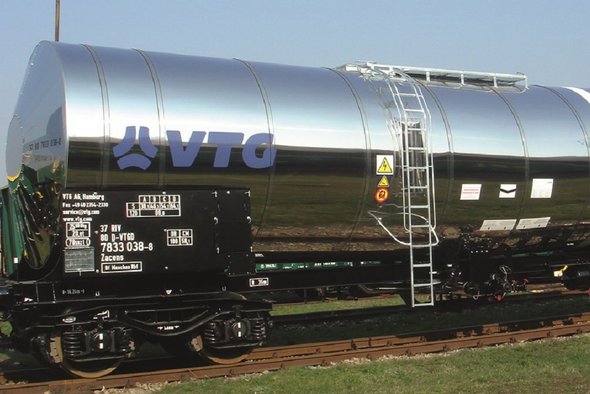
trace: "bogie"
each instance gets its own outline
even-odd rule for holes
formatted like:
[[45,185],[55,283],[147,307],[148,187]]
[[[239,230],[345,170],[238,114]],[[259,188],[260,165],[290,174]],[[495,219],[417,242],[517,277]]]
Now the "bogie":
[[[74,376],[86,378],[94,378],[108,374],[118,367],[121,362],[135,356],[137,344],[147,339],[155,343],[159,343],[172,354],[198,359],[203,359],[211,363],[234,363],[243,360],[253,348],[262,344],[266,338],[269,324],[268,313],[270,306],[263,302],[249,301],[244,297],[237,294],[224,292],[211,299],[209,294],[184,298],[180,297],[163,305],[142,303],[139,299],[99,306],[81,305],[76,308],[69,307],[57,314],[46,307],[39,305],[34,310],[22,311],[16,314],[14,338],[18,338],[20,343],[27,344],[21,349],[32,352],[43,364],[57,366]],[[186,303],[192,304],[187,308]]]

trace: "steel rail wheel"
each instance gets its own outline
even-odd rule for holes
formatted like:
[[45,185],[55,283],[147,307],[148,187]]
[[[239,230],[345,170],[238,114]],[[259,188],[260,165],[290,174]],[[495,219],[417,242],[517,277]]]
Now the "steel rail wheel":
[[72,360],[64,357],[62,345],[62,340],[61,333],[50,337],[50,345],[56,353],[56,356],[62,360],[59,365],[63,370],[74,377],[89,378],[97,378],[108,375],[118,367],[123,360],[120,358],[114,358],[83,361]]
[[212,364],[219,364],[223,365],[234,364],[244,361],[252,351],[253,347],[244,347],[221,349],[217,349],[206,346],[203,345],[203,340],[201,334],[193,339],[193,343],[198,347],[200,347],[198,354],[205,362]]

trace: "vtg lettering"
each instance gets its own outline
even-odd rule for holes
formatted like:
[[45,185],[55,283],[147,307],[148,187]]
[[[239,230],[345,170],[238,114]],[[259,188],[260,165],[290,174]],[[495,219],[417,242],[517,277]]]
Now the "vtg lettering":
[[[250,136],[243,145],[242,156],[244,162],[248,167],[257,169],[270,167],[274,161],[276,149],[271,146],[272,140],[272,136],[267,133],[258,133]],[[186,147],[183,146],[181,135],[179,131],[175,130],[168,130],[166,133],[174,167],[190,167],[196,159],[205,137],[207,133],[202,131],[193,131]],[[213,164],[213,167],[222,168],[226,168],[229,164],[232,147],[242,145],[244,134],[237,132],[209,132],[207,143],[216,146],[216,152]],[[256,150],[260,147],[264,147],[261,157],[257,155]]]
[[[237,146],[242,146],[242,158],[245,165],[250,168],[259,169],[271,167],[274,163],[276,152],[276,148],[272,146],[273,136],[268,133],[259,133],[251,135],[244,143],[244,133],[239,132],[193,131],[185,146],[180,131],[176,130],[167,130],[166,135],[173,167],[192,167],[207,136],[207,144],[216,148],[213,165],[216,168],[225,168],[229,166],[232,149]],[[131,167],[140,168],[145,170],[151,165],[151,161],[156,157],[157,149],[150,139],[149,128],[141,126],[138,133],[136,126],[128,126],[122,140],[113,147],[113,153],[121,170]],[[136,139],[143,154],[132,152],[132,148],[136,145]]]

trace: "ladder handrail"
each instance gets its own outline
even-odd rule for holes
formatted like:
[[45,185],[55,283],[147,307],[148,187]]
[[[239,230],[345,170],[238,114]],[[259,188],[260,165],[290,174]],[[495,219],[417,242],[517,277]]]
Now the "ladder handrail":
[[[403,148],[402,160],[404,159],[405,163],[409,163],[409,142],[407,139],[408,135],[407,131],[410,122],[403,102],[400,98],[400,94],[396,84],[385,79],[392,96],[396,102],[396,106],[399,117],[405,125],[405,129],[402,133],[402,150]],[[426,132],[422,134],[424,148],[429,152],[424,156],[425,162],[425,166],[430,169],[427,181],[433,186],[427,192],[427,204],[432,206],[432,213],[429,223],[431,223],[433,216],[434,220],[433,228],[436,227],[436,208],[434,202],[435,195],[434,182],[434,173],[430,159],[432,150],[430,140]],[[431,126],[430,122],[431,116],[427,106],[424,104],[424,97],[416,84],[412,82],[410,84],[414,92],[414,96],[417,100],[420,106],[420,110],[426,123],[426,131],[430,130]],[[403,193],[403,205],[404,209],[411,204],[406,204],[406,193]],[[402,188],[410,180],[402,177]],[[404,217],[404,225],[409,232],[408,226],[406,226],[406,217]],[[407,77],[406,81],[412,81],[412,77]],[[410,207],[408,216],[411,216],[411,209]],[[404,167],[404,161],[401,166]],[[407,197],[410,196],[409,191]],[[432,194],[432,202],[430,198]]]
[[[409,247],[411,302],[412,307],[434,305],[434,287],[432,257],[432,248],[440,242],[432,223],[436,221],[434,189],[434,173],[431,142],[428,134],[431,128],[431,116],[418,83],[410,76],[406,74],[403,70],[371,64],[365,65],[374,76],[380,76],[385,84],[388,95],[393,101],[396,111],[392,111],[393,105],[389,105],[389,101],[384,100],[384,109],[390,114],[387,123],[393,135],[401,139],[400,147],[401,151],[403,217],[404,227],[408,235],[408,242],[403,241],[396,237],[382,222],[382,218],[373,211],[368,212],[392,239],[401,244]],[[419,291],[427,286],[430,291],[430,301],[425,303],[417,303],[416,298]],[[428,227],[426,243],[415,242],[414,238],[416,229]],[[414,249],[427,249],[428,261],[415,262]],[[424,191],[426,202],[418,204],[412,203],[413,195],[418,190]],[[428,269],[427,276],[427,282],[416,283],[416,278],[418,271]],[[414,224],[415,218],[420,218],[422,224]],[[423,216],[412,211],[424,211]],[[400,92],[402,86],[410,89]],[[382,95],[383,90],[377,89],[378,94]]]
[[400,73],[398,77],[403,79],[402,73],[410,76],[414,78],[423,79],[428,82],[440,80],[441,81],[455,80],[462,85],[466,85],[469,82],[477,84],[487,84],[492,85],[496,88],[500,86],[514,86],[521,81],[524,85],[524,89],[528,89],[528,77],[522,73],[507,73],[485,72],[423,67],[392,65],[381,64],[374,62],[366,62],[357,64],[347,64],[338,68],[343,69],[348,71],[364,67],[367,67],[374,70],[379,69],[392,74],[396,74]]
[[[382,212],[376,211],[368,211],[368,214],[373,217],[376,221],[391,238],[402,245],[406,246],[410,246],[410,243],[401,240],[394,235],[382,222],[382,218],[378,214]],[[434,229],[433,225],[429,225],[429,230],[435,238],[435,242],[430,245],[426,244],[427,245],[414,245],[414,247],[419,248],[439,245],[440,240]],[[424,219],[426,218],[416,214],[412,214]]]

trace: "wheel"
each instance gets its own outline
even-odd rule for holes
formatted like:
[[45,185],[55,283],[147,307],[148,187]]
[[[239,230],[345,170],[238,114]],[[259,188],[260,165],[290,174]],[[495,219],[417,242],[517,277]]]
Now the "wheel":
[[[212,320],[198,330],[176,337],[160,339],[160,343],[167,352],[183,359],[189,359],[196,355],[202,360],[209,364],[233,364],[245,360],[255,345],[252,339],[248,342],[244,341],[250,329],[254,332],[253,337],[261,341],[266,336],[266,323],[259,321],[262,315],[256,314],[252,328],[244,321],[250,319],[240,317],[238,306],[234,306],[235,310],[231,316],[225,316],[223,320]],[[230,343],[234,342],[246,344],[245,346],[232,348],[214,348],[210,343]],[[235,293],[224,294],[226,300],[245,301],[245,296]],[[204,337],[210,338],[209,343],[204,342]]]
[[108,375],[116,369],[120,364],[122,360],[120,359],[104,359],[106,360],[83,361],[64,360],[61,364],[61,368],[69,374],[75,377],[88,378],[97,378]]
[[234,364],[245,360],[253,348],[248,347],[225,349],[215,349],[205,346],[201,335],[197,335],[191,339],[181,339],[169,340],[161,342],[161,346],[169,353],[183,360],[189,360],[197,358],[209,364]]
[[61,338],[61,334],[54,335],[50,339],[51,347],[56,351],[56,356],[62,360],[59,365],[63,370],[74,377],[89,378],[98,378],[109,374],[115,370],[121,363],[122,359],[109,359],[86,361],[77,361],[64,358]]
[[208,363],[213,364],[219,364],[224,365],[235,364],[246,360],[248,356],[251,352],[253,348],[247,347],[245,348],[223,349],[203,349],[200,353],[199,351],[199,356]]
[[216,349],[204,346],[203,345],[202,337],[198,336],[192,341],[200,342],[201,349],[198,353],[203,360],[210,364],[219,364],[223,365],[234,364],[244,361],[252,351],[253,347],[245,347],[222,349]]

